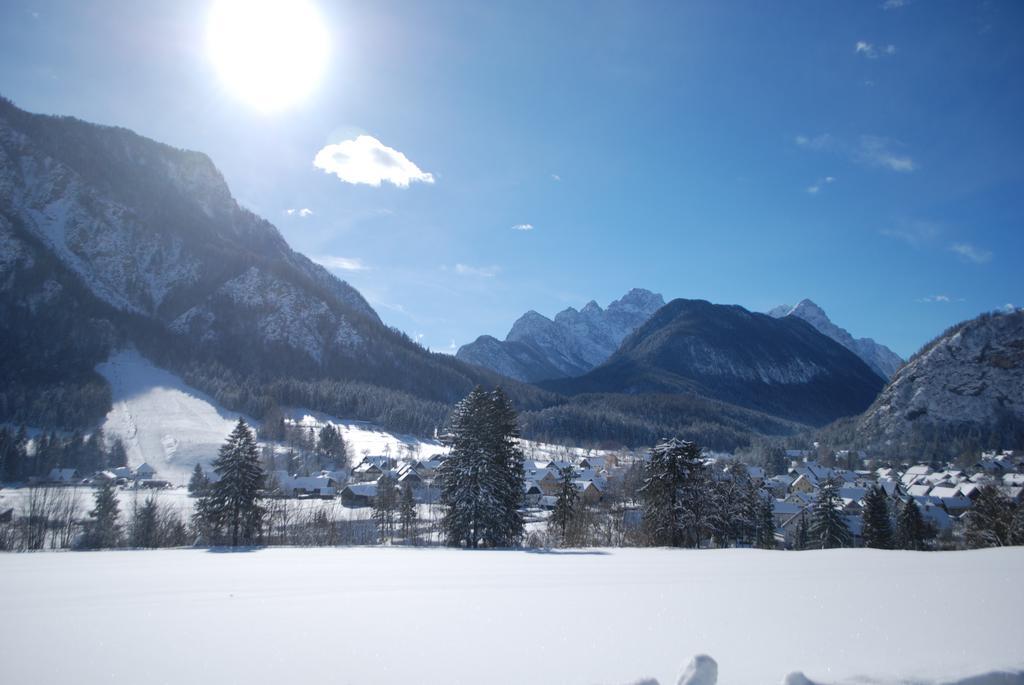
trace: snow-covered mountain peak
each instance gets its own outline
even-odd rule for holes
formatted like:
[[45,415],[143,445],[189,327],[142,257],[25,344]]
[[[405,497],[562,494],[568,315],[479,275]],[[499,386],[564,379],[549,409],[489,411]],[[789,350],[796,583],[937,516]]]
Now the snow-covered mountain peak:
[[823,309],[813,301],[805,298],[793,306],[781,305],[769,310],[768,315],[777,318],[793,316],[809,323],[821,333],[831,338],[859,356],[870,367],[885,379],[889,379],[902,364],[903,360],[891,350],[869,338],[856,339],[846,330],[834,324]]
[[582,374],[606,360],[615,350],[625,337],[650,317],[664,302],[661,296],[642,289],[634,289],[604,309],[593,299],[578,310],[570,306],[558,313],[552,320],[532,310],[520,317],[513,325],[504,343],[483,337],[459,349],[458,357],[519,380],[531,381]]

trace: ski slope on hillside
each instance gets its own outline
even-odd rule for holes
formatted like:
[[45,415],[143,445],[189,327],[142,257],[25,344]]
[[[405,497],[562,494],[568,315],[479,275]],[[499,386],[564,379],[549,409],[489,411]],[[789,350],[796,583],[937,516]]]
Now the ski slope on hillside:
[[[0,607],[0,681],[14,683],[197,683],[510,684],[533,683],[626,685],[648,676],[670,685],[694,654],[710,654],[717,662],[722,685],[777,685],[793,671],[803,671],[813,684],[947,684],[975,674],[1024,668],[1024,596],[1016,586],[1024,575],[1024,548],[925,553],[854,549],[807,552],[635,549],[534,552],[371,547],[228,551],[176,550],[0,555]],[[1020,678],[966,682],[1020,685]]]
[[[156,366],[135,350],[122,350],[111,355],[109,360],[97,366],[97,371],[111,384],[113,405],[102,427],[108,439],[121,438],[127,449],[130,467],[146,462],[156,468],[158,477],[179,484],[185,481],[196,463],[209,464],[232,429],[239,415],[220,406],[206,394],[191,387],[175,374]],[[336,426],[345,440],[352,462],[357,463],[366,455],[424,459],[448,451],[439,441],[391,432],[368,422],[345,419],[306,409],[286,409],[286,417],[297,424],[317,430],[328,422]],[[609,456],[610,452],[559,446],[523,441],[524,453],[528,459],[548,460],[584,456]],[[255,425],[250,417],[245,417],[249,423]]]

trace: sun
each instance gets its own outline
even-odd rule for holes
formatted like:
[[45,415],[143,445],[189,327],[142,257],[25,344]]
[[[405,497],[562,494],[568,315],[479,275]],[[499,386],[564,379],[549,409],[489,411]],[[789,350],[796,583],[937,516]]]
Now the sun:
[[329,43],[327,28],[316,8],[304,0],[217,0],[210,10],[207,27],[207,45],[209,56],[226,88],[239,98],[257,109],[267,112],[279,111],[301,102],[314,90],[320,81],[327,62]]

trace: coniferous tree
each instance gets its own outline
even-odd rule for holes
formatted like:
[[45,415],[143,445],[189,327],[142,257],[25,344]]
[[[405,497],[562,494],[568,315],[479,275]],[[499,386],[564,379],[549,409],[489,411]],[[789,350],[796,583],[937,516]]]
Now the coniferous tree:
[[643,504],[643,517],[650,541],[655,545],[672,546],[700,546],[708,527],[708,485],[704,466],[700,458],[701,448],[695,443],[674,438],[661,442],[653,448],[646,467],[644,484],[641,489]]
[[159,507],[155,497],[149,495],[141,507],[136,506],[132,514],[129,530],[129,540],[132,547],[141,548],[155,548],[160,546],[160,532]]
[[894,543],[897,549],[919,551],[928,549],[928,539],[930,535],[930,528],[925,521],[915,500],[908,497],[901,509],[898,518]]
[[204,471],[201,465],[197,463],[194,468],[188,484],[188,493],[194,497],[201,497],[205,495],[209,486],[209,480]]
[[99,549],[116,547],[120,541],[121,529],[118,521],[119,508],[114,481],[106,481],[99,486],[94,494],[94,508],[90,511],[84,541],[85,547]]
[[394,518],[398,503],[398,495],[395,480],[391,475],[386,473],[377,480],[377,494],[374,500],[373,517],[377,524],[379,541],[382,543],[386,541],[393,541],[394,533]]
[[795,537],[793,548],[796,550],[807,550],[809,543],[809,535],[806,512],[802,511],[799,515]]
[[999,547],[1013,544],[1011,532],[1014,527],[1014,504],[993,485],[985,485],[980,489],[972,507],[965,515],[966,521],[966,541],[969,548]]
[[127,452],[123,442],[120,437],[116,437],[111,444],[107,452],[106,459],[107,468],[114,468],[127,466],[128,461],[127,456]]
[[244,419],[240,418],[237,425],[220,449],[218,457],[212,464],[220,479],[208,486],[207,493],[197,502],[197,517],[204,532],[215,537],[225,531],[232,547],[255,542],[261,531],[263,512],[259,497],[265,478],[254,436]]
[[775,528],[773,499],[759,487],[752,490],[754,521],[753,544],[762,549],[775,549],[776,545],[775,538]]
[[402,486],[399,508],[399,523],[404,541],[408,544],[415,541],[415,523],[417,516],[414,493],[411,485],[407,482]]
[[877,485],[869,488],[864,498],[864,509],[862,515],[862,533],[863,543],[865,547],[881,549],[892,549],[894,544],[894,538],[888,503],[888,498],[883,489]]
[[333,424],[328,423],[319,430],[317,448],[321,455],[327,459],[335,463],[337,467],[342,469],[348,466],[347,446],[340,432]]
[[441,487],[441,503],[446,507],[442,525],[450,545],[502,547],[517,545],[522,537],[523,521],[519,509],[522,501],[524,477],[522,452],[518,442],[518,419],[507,396],[499,389],[489,393],[477,386],[452,412],[450,436],[451,453],[437,472]]
[[567,531],[576,514],[576,508],[579,494],[574,482],[576,474],[574,468],[570,465],[559,469],[560,485],[554,509],[549,520],[549,525],[554,526],[559,532],[560,540],[563,545],[568,544],[568,538]]
[[823,482],[820,487],[817,499],[814,505],[811,523],[809,532],[810,546],[817,549],[824,549],[851,546],[851,534],[841,511],[842,501],[838,494],[839,484],[836,480],[830,479]]

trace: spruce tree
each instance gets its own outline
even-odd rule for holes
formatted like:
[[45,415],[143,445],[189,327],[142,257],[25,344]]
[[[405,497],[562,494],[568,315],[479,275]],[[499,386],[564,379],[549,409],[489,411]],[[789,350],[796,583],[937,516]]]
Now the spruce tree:
[[152,495],[147,497],[143,505],[134,509],[130,525],[130,532],[129,539],[132,547],[141,548],[155,548],[160,546],[160,532],[159,509],[156,499]]
[[862,515],[862,539],[865,547],[881,549],[892,549],[894,541],[887,496],[882,488],[876,485],[869,488],[864,498],[864,509]]
[[661,442],[653,448],[645,469],[645,477],[641,492],[643,503],[643,518],[651,544],[663,546],[700,546],[708,528],[709,514],[708,484],[704,466],[701,460],[701,448],[695,443],[673,438]]
[[220,479],[211,484],[197,505],[197,516],[205,530],[216,537],[222,531],[227,531],[231,547],[255,542],[261,531],[263,511],[259,501],[260,491],[264,483],[264,474],[254,436],[244,419],[240,418],[237,425],[220,449],[217,458],[212,464]]
[[839,484],[836,480],[830,479],[821,484],[813,510],[812,519],[809,532],[810,544],[812,548],[821,549],[848,547],[851,543],[851,535],[841,511],[842,501],[838,494]]
[[799,516],[793,547],[796,550],[807,550],[809,543],[809,535],[806,512],[802,511]]
[[194,497],[201,497],[206,494],[207,489],[209,486],[209,481],[201,465],[197,463],[194,468],[188,484],[188,493]]
[[94,508],[88,513],[89,519],[85,536],[85,547],[99,549],[116,547],[120,543],[121,529],[118,521],[119,513],[119,506],[116,493],[116,489],[113,481],[104,481],[97,489],[94,494]]
[[574,468],[570,465],[559,469],[560,486],[553,511],[549,520],[549,525],[554,527],[559,531],[560,540],[563,545],[568,544],[567,530],[576,514],[576,508],[579,494],[574,482],[576,474]]
[[377,525],[379,541],[383,543],[387,541],[393,541],[394,533],[394,517],[398,503],[398,498],[395,480],[388,474],[384,474],[377,480],[377,493],[374,500],[373,517]]
[[921,514],[919,507],[913,498],[908,497],[899,513],[895,537],[895,548],[905,550],[915,550],[919,551],[928,549],[929,528]]
[[776,545],[775,538],[775,528],[773,499],[759,488],[754,488],[752,492],[754,529],[753,534],[753,544],[757,547],[763,549],[775,549]]
[[342,469],[348,466],[347,446],[340,432],[333,424],[328,423],[321,428],[318,435],[318,450],[322,456],[333,462],[338,468]]
[[415,523],[417,516],[414,494],[411,485],[407,482],[402,487],[399,505],[399,523],[404,541],[408,544],[415,541]]
[[127,451],[121,438],[116,437],[111,444],[107,452],[105,460],[108,468],[114,468],[127,466],[128,461],[127,456]]
[[966,541],[969,548],[999,547],[1013,544],[1011,533],[1014,527],[1014,504],[993,485],[985,485],[980,489],[972,507],[965,515],[966,521]]
[[518,419],[507,396],[499,389],[489,393],[478,387],[458,403],[452,413],[449,443],[452,451],[437,472],[441,487],[441,502],[445,509],[442,525],[450,545],[471,547],[506,547],[518,544],[522,536],[523,522],[519,509],[522,501],[524,477],[522,452],[518,442]]

